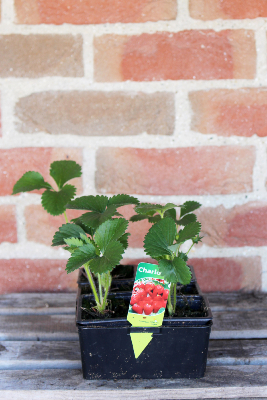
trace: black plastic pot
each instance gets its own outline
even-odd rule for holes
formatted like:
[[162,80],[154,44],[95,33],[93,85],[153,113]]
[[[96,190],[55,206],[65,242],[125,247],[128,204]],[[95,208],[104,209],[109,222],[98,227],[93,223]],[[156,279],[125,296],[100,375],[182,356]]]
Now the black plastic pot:
[[[206,367],[208,345],[212,322],[212,315],[206,298],[202,294],[196,282],[195,284],[199,294],[190,296],[177,296],[177,304],[181,310],[189,304],[194,316],[174,318],[164,318],[162,328],[132,328],[126,318],[92,319],[86,319],[86,313],[83,309],[83,304],[92,300],[92,295],[80,295],[81,287],[78,291],[76,321],[79,334],[83,373],[84,379],[129,379],[136,378],[149,379],[164,378],[168,379],[175,378],[203,378]],[[130,334],[132,332],[153,332],[153,339],[137,359],[135,359]],[[113,293],[109,298],[123,303],[126,311],[129,305],[130,293]]]

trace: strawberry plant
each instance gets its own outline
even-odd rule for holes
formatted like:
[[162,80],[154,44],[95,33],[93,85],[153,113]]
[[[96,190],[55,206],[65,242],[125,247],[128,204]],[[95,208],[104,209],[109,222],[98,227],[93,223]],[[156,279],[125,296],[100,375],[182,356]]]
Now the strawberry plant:
[[[106,196],[83,196],[68,203],[67,208],[87,211],[80,217],[72,220],[73,223],[68,223],[61,226],[54,236],[52,246],[65,245],[65,250],[69,251],[71,255],[67,263],[66,270],[69,273],[83,266],[86,272],[96,303],[96,309],[100,314],[104,314],[107,304],[107,298],[112,279],[111,272],[115,266],[119,263],[125,250],[128,246],[128,239],[129,233],[125,233],[128,226],[128,221],[122,217],[117,210],[120,207],[129,204],[138,204],[139,202],[136,198],[124,194],[120,194],[109,198]],[[93,276],[97,279],[97,288]]]
[[[130,221],[138,221],[146,219],[153,224],[146,235],[144,241],[144,248],[147,255],[158,261],[159,269],[166,280],[171,283],[170,292],[168,296],[168,311],[171,316],[175,313],[176,305],[176,289],[177,283],[184,285],[189,284],[191,280],[191,272],[186,263],[188,259],[188,254],[193,246],[203,239],[199,236],[201,228],[201,224],[197,221],[197,217],[193,212],[202,205],[195,201],[188,201],[179,206],[169,203],[165,205],[142,203],[136,206],[135,210],[137,214],[131,217]],[[190,240],[191,246],[187,252],[180,251],[182,244]],[[177,220],[176,209],[178,206],[180,209],[179,217]]]
[[[54,161],[50,166],[50,175],[56,183],[56,189],[46,182],[40,172],[30,171],[26,172],[14,185],[13,194],[30,191],[44,189],[41,198],[43,208],[53,216],[64,214],[66,223],[61,226],[54,236],[52,246],[63,246],[71,255],[66,266],[67,274],[83,266],[85,270],[95,299],[97,313],[103,314],[107,306],[107,298],[112,279],[111,272],[120,261],[124,252],[128,245],[128,239],[129,233],[125,233],[129,222],[117,211],[119,207],[130,204],[138,205],[139,201],[132,196],[121,194],[109,198],[105,196],[83,196],[73,200],[77,189],[72,185],[66,183],[70,180],[81,176],[81,166],[74,161],[68,160]],[[86,212],[78,218],[68,221],[66,209],[84,210]]]

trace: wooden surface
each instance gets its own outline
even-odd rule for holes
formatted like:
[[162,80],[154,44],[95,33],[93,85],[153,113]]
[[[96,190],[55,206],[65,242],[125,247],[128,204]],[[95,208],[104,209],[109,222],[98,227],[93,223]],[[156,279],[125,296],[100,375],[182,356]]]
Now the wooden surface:
[[78,337],[75,325],[75,306],[76,294],[27,294],[5,295],[0,297],[0,399],[39,399],[102,399],[196,399],[267,399],[267,294],[246,294],[238,293],[224,294],[216,293],[208,296],[213,313],[214,321],[209,349],[207,370],[204,378],[197,380],[178,379],[174,380],[137,380],[87,381],[82,379]]

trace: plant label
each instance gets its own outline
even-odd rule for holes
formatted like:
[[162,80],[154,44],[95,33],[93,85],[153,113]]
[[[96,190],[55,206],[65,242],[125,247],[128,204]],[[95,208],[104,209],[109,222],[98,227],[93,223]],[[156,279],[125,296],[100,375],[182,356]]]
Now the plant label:
[[[133,327],[160,327],[162,324],[170,288],[170,283],[165,281],[157,265],[143,262],[138,265],[127,318]],[[137,359],[152,339],[153,333],[142,332],[140,333],[130,333],[134,353]]]

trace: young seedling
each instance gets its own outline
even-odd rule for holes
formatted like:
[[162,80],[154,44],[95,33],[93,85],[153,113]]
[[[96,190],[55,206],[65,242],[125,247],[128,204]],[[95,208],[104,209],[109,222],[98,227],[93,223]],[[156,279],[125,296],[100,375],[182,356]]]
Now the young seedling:
[[[50,175],[54,180],[57,186],[56,190],[47,182],[39,172],[31,171],[26,172],[14,185],[13,194],[37,190],[45,189],[41,197],[42,206],[48,213],[54,216],[64,214],[66,222],[54,235],[52,246],[64,245],[65,250],[69,251],[71,255],[65,270],[69,273],[84,265],[95,300],[98,313],[103,314],[107,306],[107,298],[112,279],[110,272],[120,261],[124,252],[128,245],[128,239],[129,233],[125,233],[129,222],[116,210],[121,206],[132,204],[136,205],[140,202],[134,197],[122,194],[109,198],[105,196],[83,196],[72,201],[76,193],[76,188],[72,185],[65,183],[70,180],[81,176],[81,166],[74,161],[68,160],[54,161],[50,166]],[[88,211],[80,217],[72,220],[70,224],[66,213],[66,209],[84,210]],[[99,290],[96,290],[95,279]]]
[[[94,297],[96,304],[96,309],[99,314],[104,314],[107,304],[107,298],[112,281],[111,272],[120,261],[125,250],[128,246],[128,237],[130,234],[125,232],[128,226],[128,221],[121,216],[117,210],[119,207],[130,204],[139,204],[139,201],[134,197],[123,194],[119,194],[109,198],[106,196],[83,196],[72,201],[67,205],[67,209],[87,210],[81,217],[75,219],[70,223],[65,224],[55,233],[52,246],[67,245],[64,249],[68,251],[72,254],[67,263],[66,270],[69,273],[83,266],[86,272]],[[98,288],[97,290],[92,273],[96,279]]]
[[[197,221],[197,217],[193,212],[201,206],[198,202],[192,201],[188,201],[179,206],[169,203],[164,206],[157,204],[142,203],[135,207],[136,215],[132,216],[130,220],[135,221],[146,219],[153,224],[146,235],[144,242],[144,247],[146,254],[158,261],[159,269],[166,280],[172,283],[168,299],[168,311],[171,316],[175,313],[176,305],[176,291],[177,283],[184,285],[189,284],[191,280],[191,272],[186,263],[188,259],[188,254],[193,246],[203,239],[199,235],[201,228],[201,224]],[[185,253],[181,251],[181,245],[190,239],[192,243],[188,251]],[[180,207],[180,215],[178,220],[176,216],[176,207]],[[182,225],[183,229],[180,228]]]

